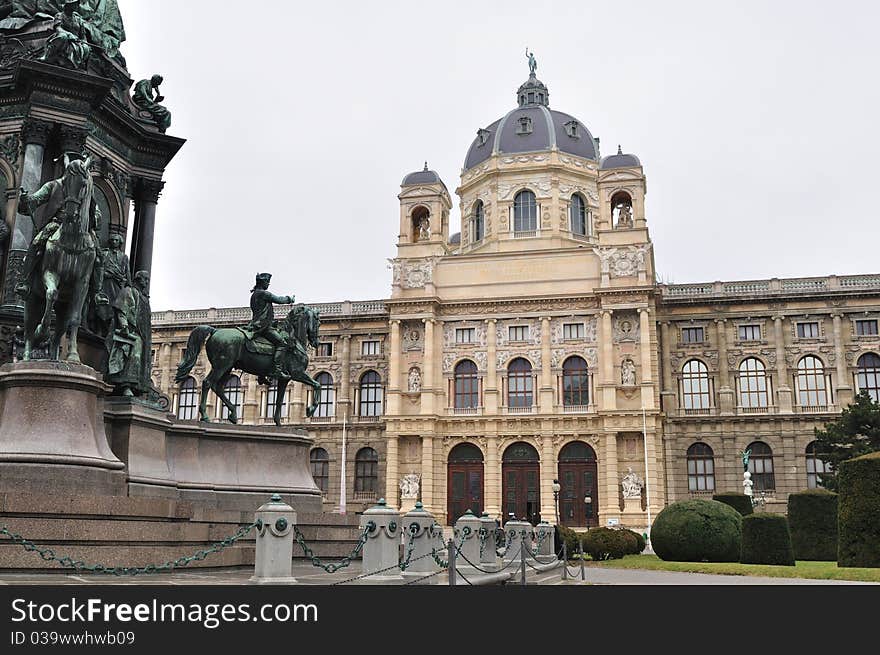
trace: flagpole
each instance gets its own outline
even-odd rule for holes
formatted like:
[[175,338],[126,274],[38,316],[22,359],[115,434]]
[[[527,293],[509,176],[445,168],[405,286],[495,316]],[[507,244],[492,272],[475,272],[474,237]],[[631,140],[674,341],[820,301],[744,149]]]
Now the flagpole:
[[347,410],[344,415],[343,423],[342,438],[341,463],[340,470],[341,477],[340,486],[340,492],[339,513],[344,515],[346,512],[346,461],[346,440],[347,418]]
[[643,414],[643,439],[645,462],[645,482],[647,510],[647,528],[646,532],[648,537],[647,540],[648,548],[650,549],[651,514],[651,500],[649,483],[648,464],[647,433],[646,409],[643,404],[642,410]]

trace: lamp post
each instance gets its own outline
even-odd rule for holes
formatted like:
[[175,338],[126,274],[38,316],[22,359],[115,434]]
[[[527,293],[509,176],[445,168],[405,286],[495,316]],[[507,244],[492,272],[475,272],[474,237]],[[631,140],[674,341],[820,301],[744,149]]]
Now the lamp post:
[[554,498],[554,507],[555,511],[556,525],[559,525],[558,499],[561,486],[559,483],[558,479],[554,479],[552,485],[553,494]]

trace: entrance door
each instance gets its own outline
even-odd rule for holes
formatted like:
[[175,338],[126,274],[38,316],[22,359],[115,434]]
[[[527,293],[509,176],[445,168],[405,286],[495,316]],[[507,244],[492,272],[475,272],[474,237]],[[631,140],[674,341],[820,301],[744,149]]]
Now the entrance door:
[[559,501],[560,523],[567,527],[592,527],[598,525],[598,494],[597,463],[594,451],[584,442],[571,442],[560,453],[558,468],[560,488]]
[[512,445],[505,451],[503,459],[503,522],[515,519],[524,520],[536,525],[541,521],[540,508],[540,465],[537,451],[530,445],[525,443],[517,443]]
[[484,474],[483,457],[479,448],[472,444],[465,443],[455,447],[450,453],[448,460],[447,489],[447,521],[450,526],[469,509],[478,517],[482,514],[484,507],[483,489],[484,481]]

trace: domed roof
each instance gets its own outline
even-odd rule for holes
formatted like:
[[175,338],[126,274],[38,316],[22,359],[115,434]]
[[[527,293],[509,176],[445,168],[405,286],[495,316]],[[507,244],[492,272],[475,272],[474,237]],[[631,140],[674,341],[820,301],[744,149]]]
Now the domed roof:
[[458,232],[449,237],[448,244],[451,245],[460,245],[461,243],[461,234],[462,233]]
[[632,154],[624,154],[620,146],[619,146],[617,154],[603,158],[600,165],[600,170],[606,170],[618,168],[624,168],[641,167],[641,163],[638,157]]
[[467,154],[464,165],[465,170],[472,168],[495,154],[515,154],[549,150],[556,148],[562,152],[588,159],[597,159],[597,149],[595,140],[585,125],[569,114],[549,109],[549,92],[545,84],[533,75],[517,91],[518,107],[484,129],[480,129]]
[[405,176],[402,182],[401,186],[421,184],[433,184],[438,183],[443,184],[439,174],[432,170],[429,170],[427,162],[425,162],[424,170],[411,173]]

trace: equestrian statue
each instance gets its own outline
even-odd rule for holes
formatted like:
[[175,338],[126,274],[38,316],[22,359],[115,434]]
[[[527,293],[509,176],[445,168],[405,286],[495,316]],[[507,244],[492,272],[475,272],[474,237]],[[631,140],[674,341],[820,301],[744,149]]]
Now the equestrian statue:
[[202,384],[199,410],[201,422],[210,422],[207,412],[207,396],[209,390],[213,391],[228,410],[228,420],[234,424],[238,423],[237,408],[225,395],[225,384],[233,369],[257,375],[260,384],[277,383],[273,416],[275,423],[280,426],[284,395],[289,381],[298,381],[309,386],[313,391],[312,401],[306,411],[308,418],[313,416],[320,402],[321,385],[306,373],[309,363],[307,344],[317,350],[320,319],[317,311],[305,305],[295,305],[282,322],[274,320],[274,304],[294,304],[295,296],[278,296],[268,291],[272,275],[265,273],[256,276],[256,286],[252,289],[250,306],[253,317],[248,326],[219,329],[206,325],[197,327],[191,332],[182,362],[177,367],[176,382],[183,382],[194,367],[204,345],[212,369]]

